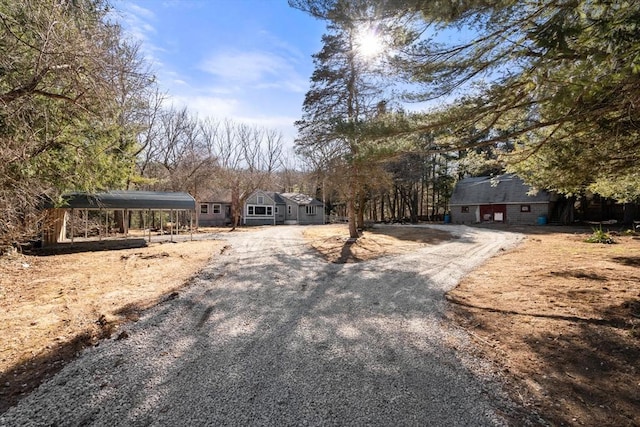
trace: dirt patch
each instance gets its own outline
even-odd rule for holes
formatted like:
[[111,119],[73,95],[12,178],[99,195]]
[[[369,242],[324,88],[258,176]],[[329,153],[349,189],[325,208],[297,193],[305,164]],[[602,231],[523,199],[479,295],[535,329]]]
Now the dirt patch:
[[427,228],[392,226],[379,226],[363,231],[358,239],[349,239],[348,225],[340,224],[329,224],[331,225],[316,226],[308,228],[304,231],[304,236],[308,243],[324,257],[328,262],[337,263],[350,263],[364,261],[386,255],[406,253],[428,245],[434,245],[453,238],[449,232]]
[[[20,398],[35,388],[45,379],[56,373],[81,349],[113,334],[122,339],[126,338],[126,331],[118,329],[123,322],[137,320],[141,311],[171,297],[213,256],[222,250],[223,243],[211,240],[174,243],[153,243],[147,246],[135,239],[127,241],[109,241],[75,244],[37,255],[21,255],[0,257],[0,332],[4,338],[0,342],[0,413],[4,412]],[[80,246],[93,245],[93,252],[81,251]]]
[[472,333],[483,356],[492,360],[507,381],[513,398],[554,425],[640,426],[640,371],[638,364],[640,345],[640,238],[632,236],[615,236],[616,244],[594,244],[584,242],[589,233],[540,233],[538,229],[529,229],[524,243],[515,249],[488,261],[447,295],[453,303],[455,320]]

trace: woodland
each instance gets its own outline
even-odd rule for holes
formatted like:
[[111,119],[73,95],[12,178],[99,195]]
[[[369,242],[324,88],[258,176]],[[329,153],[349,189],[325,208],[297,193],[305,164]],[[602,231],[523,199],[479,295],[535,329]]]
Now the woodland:
[[[122,29],[111,17],[112,6],[107,0],[0,0],[0,244],[11,245],[36,237],[43,220],[42,201],[45,197],[62,206],[65,192],[137,189],[188,192],[201,201],[220,189],[230,191],[234,221],[238,223],[244,199],[257,188],[308,193],[326,199],[328,211],[348,216],[350,236],[356,237],[365,220],[407,220],[434,219],[446,212],[447,202],[457,178],[514,172],[535,188],[547,189],[572,197],[593,193],[632,206],[640,196],[638,113],[640,98],[640,4],[629,1],[439,1],[289,0],[290,5],[327,23],[321,50],[313,56],[315,68],[302,108],[295,157],[285,152],[283,137],[278,131],[213,117],[199,117],[185,108],[170,107],[138,45],[125,37]],[[366,49],[372,36],[379,49]]]

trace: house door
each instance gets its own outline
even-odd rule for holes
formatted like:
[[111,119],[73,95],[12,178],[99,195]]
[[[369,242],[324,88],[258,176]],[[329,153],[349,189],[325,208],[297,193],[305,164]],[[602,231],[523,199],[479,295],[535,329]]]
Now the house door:
[[481,222],[506,222],[506,205],[480,205],[480,212]]

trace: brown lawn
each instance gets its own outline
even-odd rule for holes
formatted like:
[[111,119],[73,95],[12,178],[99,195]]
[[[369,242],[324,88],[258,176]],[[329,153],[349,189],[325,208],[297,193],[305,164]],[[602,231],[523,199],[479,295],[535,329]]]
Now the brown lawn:
[[495,362],[496,368],[508,382],[510,394],[517,401],[555,425],[618,426],[640,426],[640,236],[616,236],[616,244],[596,244],[583,241],[591,233],[584,230],[571,233],[560,227],[526,228],[527,237],[523,244],[501,256],[492,258],[447,295],[453,303],[452,318],[473,334],[480,354]]
[[[522,245],[488,261],[447,295],[452,307],[451,318],[471,333],[479,355],[493,361],[496,370],[504,379],[513,398],[554,425],[597,425],[640,426],[640,374],[638,366],[640,351],[640,237],[618,236],[616,245],[585,244],[586,232],[553,227],[514,228],[528,235]],[[123,333],[122,322],[136,320],[142,310],[171,297],[214,256],[223,250],[223,244],[214,240],[177,243],[153,244],[145,247],[61,254],[45,256],[21,255],[0,258],[0,331],[5,339],[0,340],[0,413],[57,371],[83,347],[97,343],[100,338]],[[346,225],[309,227],[304,237],[330,262],[356,262],[387,254],[405,252],[426,245],[433,245],[450,238],[448,233],[436,230],[395,227],[367,231],[355,242],[347,241]]]

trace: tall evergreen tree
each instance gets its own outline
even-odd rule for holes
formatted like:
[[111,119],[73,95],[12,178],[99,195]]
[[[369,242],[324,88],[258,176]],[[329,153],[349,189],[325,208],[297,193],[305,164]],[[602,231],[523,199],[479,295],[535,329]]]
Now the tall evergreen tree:
[[308,156],[323,157],[315,163],[334,164],[337,160],[343,163],[342,169],[347,174],[338,178],[344,183],[340,188],[347,205],[350,237],[358,238],[358,222],[362,222],[366,191],[365,184],[369,179],[366,174],[377,169],[370,164],[380,152],[380,148],[359,134],[359,127],[372,118],[385,113],[385,106],[382,99],[386,90],[383,81],[384,60],[381,56],[371,56],[365,43],[376,43],[366,38],[383,31],[384,22],[378,19],[378,10],[367,1],[337,1],[327,13],[327,33],[322,37],[323,49],[313,56],[315,67],[311,80],[311,89],[307,92],[303,105],[303,118],[297,122],[299,134],[296,144],[299,153]]

